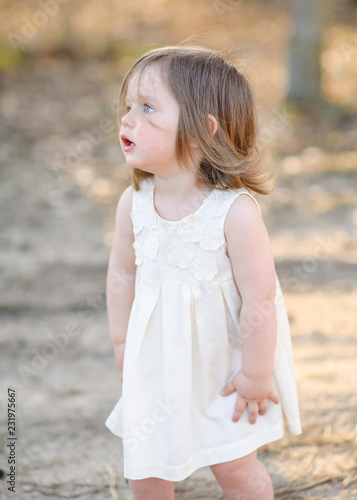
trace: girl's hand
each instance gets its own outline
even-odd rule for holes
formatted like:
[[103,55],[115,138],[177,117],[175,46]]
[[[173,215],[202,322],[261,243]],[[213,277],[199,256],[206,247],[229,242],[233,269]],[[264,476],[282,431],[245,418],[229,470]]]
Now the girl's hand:
[[278,404],[279,400],[278,396],[273,387],[271,377],[257,380],[247,377],[241,369],[224,388],[221,392],[221,396],[226,396],[231,394],[237,390],[238,394],[232,420],[236,422],[238,421],[246,407],[248,408],[250,424],[254,424],[257,420],[258,414],[263,415],[265,414],[268,408],[268,399],[272,400],[274,403]]

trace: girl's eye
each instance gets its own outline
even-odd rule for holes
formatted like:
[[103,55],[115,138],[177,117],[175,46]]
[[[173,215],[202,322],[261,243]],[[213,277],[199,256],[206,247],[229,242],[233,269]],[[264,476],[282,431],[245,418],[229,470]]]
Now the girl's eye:
[[150,105],[146,104],[144,106],[144,112],[146,113],[150,113],[154,111],[154,110]]
[[127,105],[125,108],[126,113],[128,113],[131,109],[131,107]]

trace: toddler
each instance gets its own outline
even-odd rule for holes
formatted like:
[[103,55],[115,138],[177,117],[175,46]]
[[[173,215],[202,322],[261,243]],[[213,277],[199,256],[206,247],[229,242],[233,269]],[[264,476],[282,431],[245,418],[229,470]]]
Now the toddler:
[[257,448],[283,437],[284,431],[283,411],[290,431],[295,434],[301,433],[289,325],[266,229],[253,193],[268,194],[275,186],[274,172],[267,165],[257,139],[257,117],[251,89],[247,79],[233,64],[214,51],[197,47],[166,47],[151,51],[140,58],[125,77],[120,94],[121,123],[120,140],[127,164],[132,169],[133,183],[123,192],[117,207],[115,234],[108,268],[107,299],[110,332],[122,384],[122,396],[106,421],[107,428],[123,439],[124,473],[137,500],[174,500],[174,482],[183,480],[199,468],[209,466],[229,500],[273,500],[273,489],[269,473],[257,457]]

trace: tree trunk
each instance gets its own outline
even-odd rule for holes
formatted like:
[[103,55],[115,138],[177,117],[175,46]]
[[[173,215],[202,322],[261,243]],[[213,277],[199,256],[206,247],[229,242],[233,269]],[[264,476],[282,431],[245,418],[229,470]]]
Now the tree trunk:
[[292,20],[292,33],[289,50],[288,59],[289,89],[287,100],[292,103],[303,109],[314,109],[318,108],[321,102],[321,49],[324,29],[331,9],[332,0],[290,0],[290,8]]

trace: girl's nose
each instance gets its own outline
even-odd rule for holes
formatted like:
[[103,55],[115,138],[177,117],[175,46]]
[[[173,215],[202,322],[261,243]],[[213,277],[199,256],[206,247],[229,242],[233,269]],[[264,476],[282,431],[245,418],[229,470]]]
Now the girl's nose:
[[124,116],[123,116],[121,121],[123,126],[133,127],[133,117],[130,109]]

